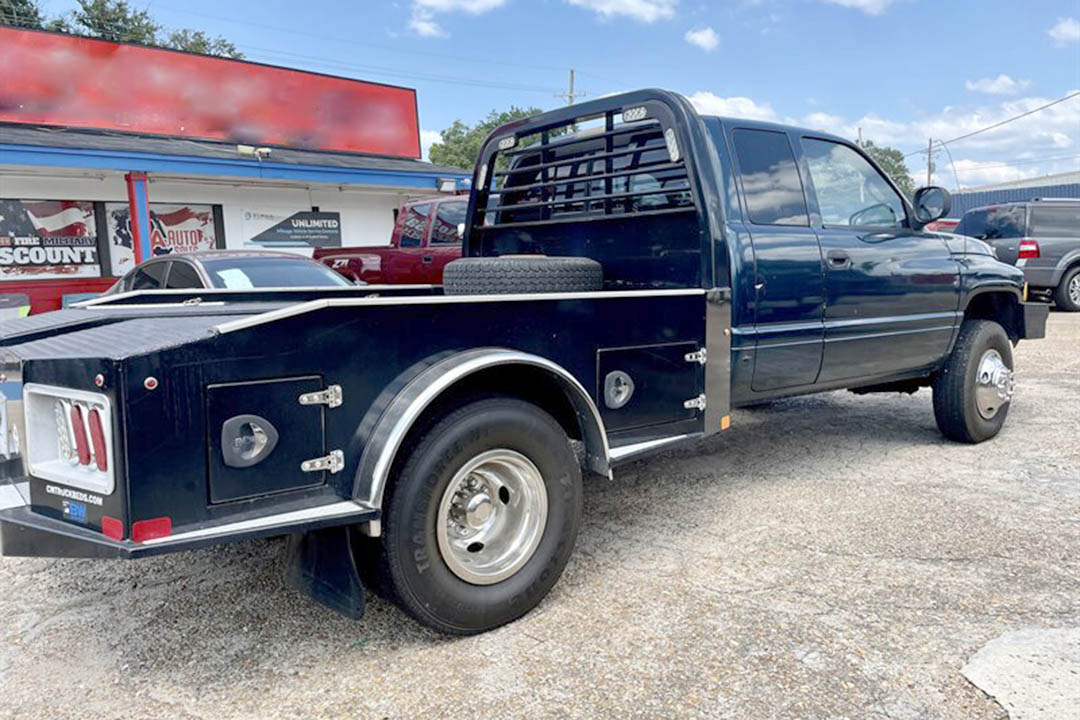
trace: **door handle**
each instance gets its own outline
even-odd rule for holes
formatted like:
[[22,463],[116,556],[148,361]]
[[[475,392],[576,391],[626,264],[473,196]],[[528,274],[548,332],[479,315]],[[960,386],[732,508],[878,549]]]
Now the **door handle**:
[[432,263],[433,261],[433,256],[431,255],[425,255],[420,259],[424,263]]
[[832,250],[827,253],[828,265],[831,269],[846,269],[850,267],[852,263],[849,255],[845,252],[837,250]]

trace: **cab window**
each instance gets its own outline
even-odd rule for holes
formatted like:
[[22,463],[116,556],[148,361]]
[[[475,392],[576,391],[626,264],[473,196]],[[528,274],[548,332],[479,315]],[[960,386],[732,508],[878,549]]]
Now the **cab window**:
[[803,190],[788,137],[784,132],[741,129],[732,132],[733,143],[738,161],[741,183],[749,217],[752,223],[762,225],[782,225],[809,226],[808,214]]
[[447,201],[439,205],[431,232],[431,245],[446,245],[459,244],[462,239],[458,231],[458,227],[465,222],[467,211],[467,203],[459,201]]
[[131,283],[131,290],[146,290],[161,289],[168,263],[164,262],[153,262],[145,265],[134,270]]
[[428,229],[432,207],[431,203],[406,207],[403,216],[399,217],[399,247],[418,247],[422,245]]
[[875,167],[854,149],[844,144],[812,138],[803,138],[802,143],[824,226],[877,227],[894,227],[902,225],[907,218],[902,199]]
[[167,276],[165,288],[174,289],[184,289],[203,288],[204,286],[202,281],[194,267],[186,262],[174,261]]

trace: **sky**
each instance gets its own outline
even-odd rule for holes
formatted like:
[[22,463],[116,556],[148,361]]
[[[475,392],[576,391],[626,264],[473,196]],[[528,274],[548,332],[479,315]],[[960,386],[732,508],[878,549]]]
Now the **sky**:
[[[686,94],[702,112],[799,124],[855,138],[860,127],[865,139],[902,149],[918,186],[925,183],[928,138],[947,141],[1080,91],[1080,0],[464,0],[304,0],[128,0],[133,7],[145,7],[166,28],[188,27],[227,37],[251,60],[417,88],[424,151],[454,119],[470,123],[511,105],[549,109],[565,103],[570,67],[576,69],[576,91],[586,99],[641,87],[660,87]],[[1080,96],[936,151],[934,184],[967,187],[1080,170]],[[71,0],[46,0],[40,4],[50,15],[73,7]]]

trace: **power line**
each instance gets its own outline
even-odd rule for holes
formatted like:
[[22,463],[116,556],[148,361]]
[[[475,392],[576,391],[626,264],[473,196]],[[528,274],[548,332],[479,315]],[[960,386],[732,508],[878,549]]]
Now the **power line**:
[[[356,46],[365,47],[386,51],[482,64],[491,67],[493,63],[492,58],[481,58],[435,52],[360,41],[354,39],[335,36],[292,28],[204,13],[186,9],[181,9],[165,5],[157,4],[155,8],[179,14],[205,18],[242,26],[271,30],[297,36],[304,36]],[[511,66],[531,69],[564,71],[564,67],[522,63],[507,61],[500,58],[496,61],[499,66]]]
[[[1077,91],[1033,109],[971,132],[943,141],[938,141],[940,144],[945,145],[957,142],[996,128],[1041,111],[1053,106],[1071,99],[1080,96],[1080,91]],[[928,151],[918,150],[904,155],[907,157],[918,154],[925,154]]]
[[334,59],[242,44],[236,46],[245,50],[250,50],[263,55],[283,57],[287,59],[302,60],[317,63],[323,66],[375,75],[450,84],[520,91],[539,92],[550,94],[559,92],[558,88],[534,85],[526,85],[442,75],[397,70],[393,68],[382,66],[369,66],[343,62]]

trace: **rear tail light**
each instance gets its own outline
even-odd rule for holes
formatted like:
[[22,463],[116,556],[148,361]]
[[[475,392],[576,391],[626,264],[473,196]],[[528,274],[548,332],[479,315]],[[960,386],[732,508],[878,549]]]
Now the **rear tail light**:
[[93,448],[93,453],[98,470],[104,472],[108,470],[108,456],[104,430],[100,415],[100,411],[96,408],[92,408],[89,413],[89,427],[90,437]]
[[111,404],[107,395],[30,383],[23,388],[26,435],[26,467],[30,475],[102,495],[111,494],[115,487]]
[[1024,239],[1020,241],[1018,249],[1018,257],[1021,259],[1035,259],[1040,257],[1040,247],[1037,241],[1032,239]]
[[77,404],[71,404],[69,413],[71,421],[71,427],[78,463],[83,466],[89,466],[91,459],[91,455],[82,408]]

